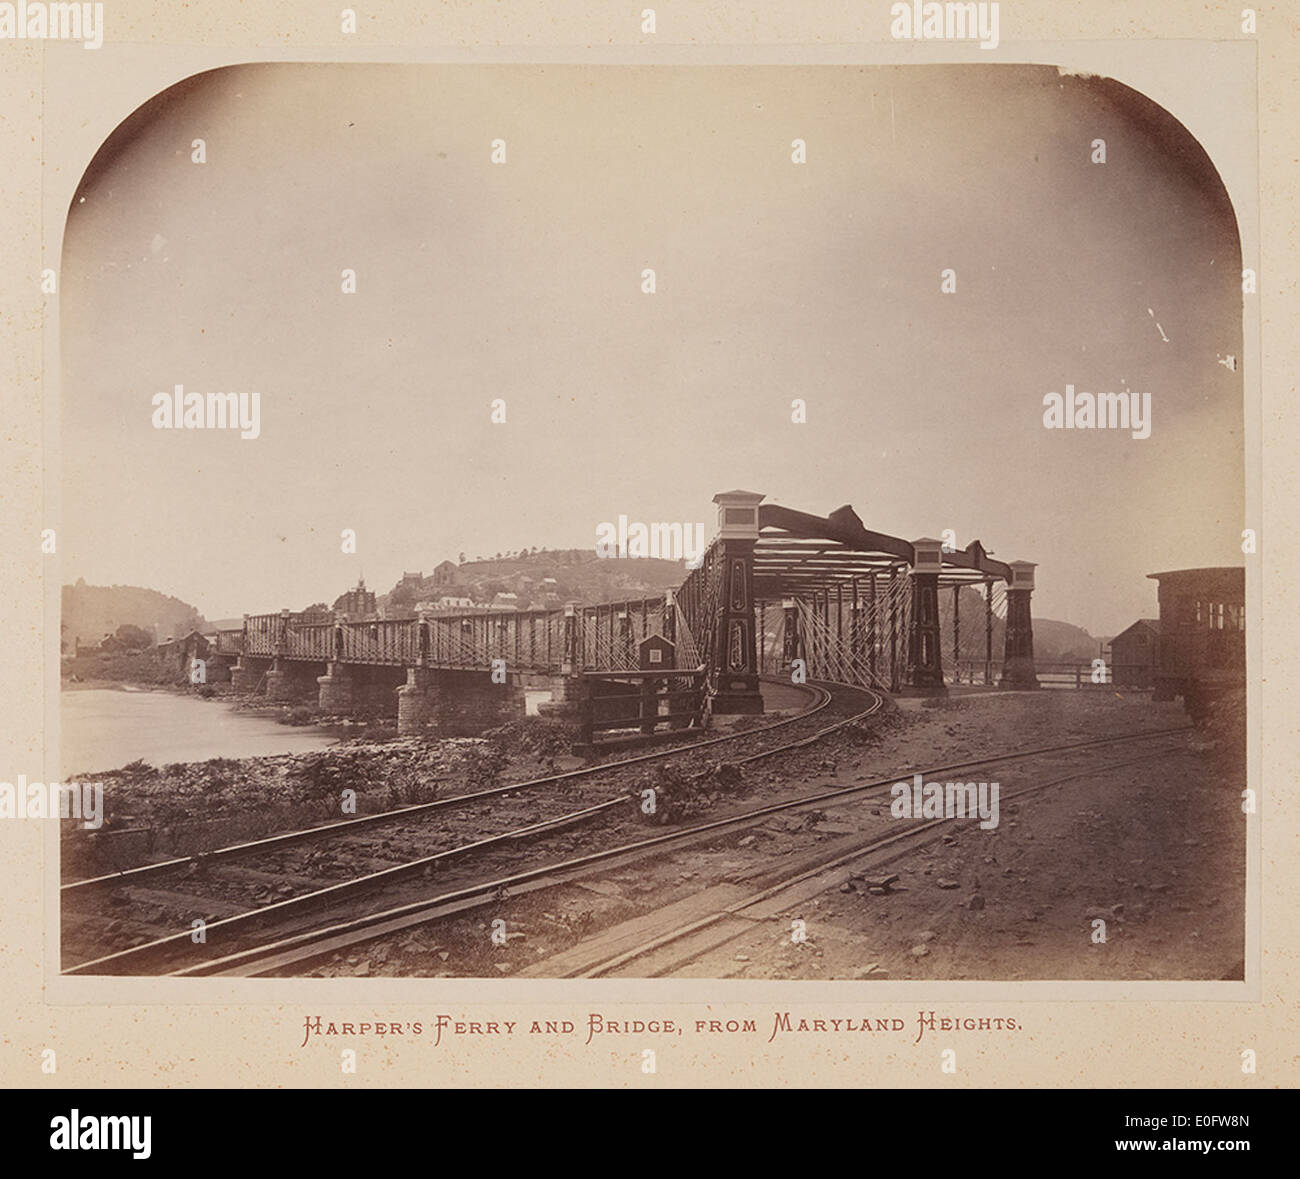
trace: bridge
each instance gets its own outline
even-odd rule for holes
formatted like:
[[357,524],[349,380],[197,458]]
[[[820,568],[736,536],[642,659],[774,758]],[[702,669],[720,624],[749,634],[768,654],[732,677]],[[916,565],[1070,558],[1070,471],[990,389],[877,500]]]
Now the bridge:
[[[680,700],[712,715],[762,713],[761,674],[856,683],[895,693],[939,695],[965,671],[971,681],[1009,688],[1037,688],[1030,605],[1035,564],[994,560],[977,539],[959,551],[928,536],[910,541],[868,529],[849,505],[824,518],[768,503],[758,493],[734,491],[717,494],[717,535],[679,589],[658,597],[552,609],[359,621],[291,613],[245,615],[242,631],[224,633],[211,657],[230,660],[233,690],[288,701],[315,693],[320,710],[333,715],[396,706],[399,733],[471,734],[524,716],[527,690],[549,690],[548,716],[591,719],[592,698],[639,697],[643,732],[652,730],[657,719],[681,720]],[[962,601],[971,610],[973,593],[984,624],[962,628]],[[1000,659],[994,659],[995,620],[1004,632]]]

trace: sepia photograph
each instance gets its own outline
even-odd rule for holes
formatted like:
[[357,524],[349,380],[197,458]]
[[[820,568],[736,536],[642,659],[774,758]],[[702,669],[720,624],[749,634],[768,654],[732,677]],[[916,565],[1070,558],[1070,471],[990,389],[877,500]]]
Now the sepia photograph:
[[425,64],[266,62],[199,71],[143,102],[101,143],[67,207],[60,265],[59,782],[11,797],[59,816],[57,970],[71,978],[676,979],[855,983],[855,999],[888,982],[1247,982],[1247,644],[1259,622],[1246,570],[1259,539],[1248,517],[1244,305],[1258,282],[1226,184],[1203,145],[1163,104],[1113,78],[1054,65],[1001,62],[887,65]]
[[[1257,1156],[1284,1133],[1300,1055],[1294,688],[1300,579],[1285,527],[1298,486],[1295,141],[1300,25],[1282,8],[1150,0],[644,2],[214,5],[0,2],[0,353],[4,353],[0,741],[0,1084],[8,1091],[6,1141],[31,1162],[194,1164],[370,1170],[408,1124],[423,1144],[430,1091],[481,1090],[861,1090],[881,1124],[992,1126],[1027,1159],[1065,1150],[1085,1168],[1127,1155]],[[533,1137],[513,1119],[496,1153]]]

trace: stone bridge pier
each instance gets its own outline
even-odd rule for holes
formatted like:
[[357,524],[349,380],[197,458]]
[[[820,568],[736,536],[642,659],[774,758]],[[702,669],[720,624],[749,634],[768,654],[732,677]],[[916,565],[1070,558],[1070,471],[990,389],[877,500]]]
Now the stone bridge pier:
[[265,695],[268,700],[284,702],[297,701],[314,695],[316,690],[316,677],[321,668],[320,664],[276,657],[271,667],[266,673]]
[[523,719],[526,713],[526,674],[506,673],[505,682],[494,682],[492,672],[485,670],[438,669],[414,667],[407,669],[405,682],[397,691],[398,731],[400,735],[476,736],[487,730]]
[[231,684],[234,691],[241,694],[254,694],[262,684],[263,678],[272,668],[273,660],[269,658],[258,658],[241,654],[237,663],[231,670]]
[[398,691],[405,680],[406,670],[398,666],[350,664],[332,660],[324,668],[325,674],[316,677],[315,682],[318,687],[317,705],[320,712],[329,715],[375,715],[389,717],[398,715]]

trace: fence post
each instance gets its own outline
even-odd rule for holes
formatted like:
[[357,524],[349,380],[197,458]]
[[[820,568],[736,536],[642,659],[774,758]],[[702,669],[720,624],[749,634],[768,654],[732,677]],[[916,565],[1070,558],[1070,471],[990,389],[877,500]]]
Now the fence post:
[[959,583],[953,586],[953,631],[954,649],[953,660],[954,664],[953,681],[955,685],[960,679],[960,596],[961,584]]
[[986,601],[985,605],[986,637],[985,684],[992,685],[993,610],[992,600],[993,588],[993,583],[991,579],[985,582],[986,590]]

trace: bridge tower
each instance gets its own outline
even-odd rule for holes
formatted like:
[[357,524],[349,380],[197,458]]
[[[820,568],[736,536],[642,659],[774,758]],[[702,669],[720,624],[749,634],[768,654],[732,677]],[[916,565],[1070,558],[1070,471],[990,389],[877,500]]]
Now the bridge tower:
[[1004,661],[1000,687],[1030,689],[1038,688],[1034,659],[1032,622],[1030,600],[1035,582],[1035,564],[1023,560],[1008,563],[1013,574],[1007,586]]
[[711,653],[710,680],[715,686],[712,708],[714,715],[757,714],[765,710],[759,687],[757,652],[757,630],[753,594],[754,547],[759,535],[758,507],[764,495],[738,490],[716,494],[713,502],[718,505],[718,535],[715,543],[716,555],[722,566],[717,607],[718,614]]
[[935,696],[945,694],[947,690],[943,680],[938,592],[938,581],[942,566],[942,541],[931,538],[921,538],[911,543],[915,556],[911,573],[912,589],[911,619],[906,670],[906,686],[915,695]]

